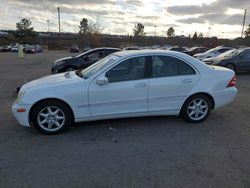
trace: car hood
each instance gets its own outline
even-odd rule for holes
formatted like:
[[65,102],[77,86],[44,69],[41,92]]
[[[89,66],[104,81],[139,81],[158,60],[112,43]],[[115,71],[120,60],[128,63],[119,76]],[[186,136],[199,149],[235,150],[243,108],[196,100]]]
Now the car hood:
[[204,53],[197,53],[199,54],[195,54],[194,57],[199,57],[205,55]]
[[34,80],[23,85],[20,91],[24,91],[29,90],[41,88],[48,88],[53,87],[51,88],[59,87],[62,85],[66,85],[81,81],[83,79],[76,75],[74,71],[70,71],[70,72],[46,76],[36,80]]
[[54,64],[58,64],[57,63],[71,60],[76,59],[76,57],[64,57],[66,58],[61,58],[56,60],[54,63]]

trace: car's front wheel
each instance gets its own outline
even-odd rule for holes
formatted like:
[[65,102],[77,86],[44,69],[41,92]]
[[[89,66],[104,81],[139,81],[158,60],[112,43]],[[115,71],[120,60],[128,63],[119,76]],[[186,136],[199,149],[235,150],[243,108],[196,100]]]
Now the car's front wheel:
[[45,134],[57,134],[62,132],[71,124],[73,119],[71,111],[69,107],[62,102],[54,100],[47,100],[49,101],[44,101],[36,105],[33,109],[31,116],[31,120],[33,125],[41,132]]
[[200,94],[192,96],[191,97],[187,99],[182,108],[181,113],[182,117],[187,121],[194,123],[198,123],[202,122],[207,119],[211,111],[212,106],[210,101],[208,97],[204,95]]

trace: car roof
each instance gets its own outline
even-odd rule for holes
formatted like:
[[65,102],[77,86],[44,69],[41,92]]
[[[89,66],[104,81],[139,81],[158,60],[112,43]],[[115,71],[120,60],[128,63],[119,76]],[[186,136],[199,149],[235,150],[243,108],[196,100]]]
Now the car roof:
[[147,49],[143,50],[131,50],[127,51],[125,50],[114,53],[118,56],[123,57],[129,56],[140,55],[152,55],[156,54],[169,55],[176,55],[180,56],[185,55],[185,54],[178,52],[173,51],[159,50],[154,50]]

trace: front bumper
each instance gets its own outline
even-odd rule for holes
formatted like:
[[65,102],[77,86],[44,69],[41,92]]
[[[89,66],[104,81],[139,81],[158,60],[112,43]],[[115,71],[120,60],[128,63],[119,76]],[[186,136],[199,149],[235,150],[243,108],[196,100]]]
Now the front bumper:
[[[22,126],[29,127],[30,127],[29,118],[29,112],[31,108],[31,105],[22,104],[18,104],[14,102],[14,104],[12,106],[12,112],[16,119],[17,119],[18,123],[22,125]],[[25,109],[25,112],[17,112],[18,109]]]

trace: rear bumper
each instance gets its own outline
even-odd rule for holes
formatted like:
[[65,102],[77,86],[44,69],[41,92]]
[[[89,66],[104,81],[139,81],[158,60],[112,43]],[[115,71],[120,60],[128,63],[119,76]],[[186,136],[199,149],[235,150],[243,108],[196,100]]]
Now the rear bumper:
[[[29,127],[30,127],[29,118],[29,113],[31,106],[32,105],[27,105],[14,103],[12,106],[12,112],[16,119],[17,119],[18,123],[22,125],[22,126]],[[25,109],[25,112],[17,112],[18,108],[19,109],[21,108]]]
[[233,87],[229,88],[228,88],[224,90],[213,93],[213,95],[215,102],[215,109],[218,108],[219,108],[231,103],[235,98],[238,91],[237,88]]

